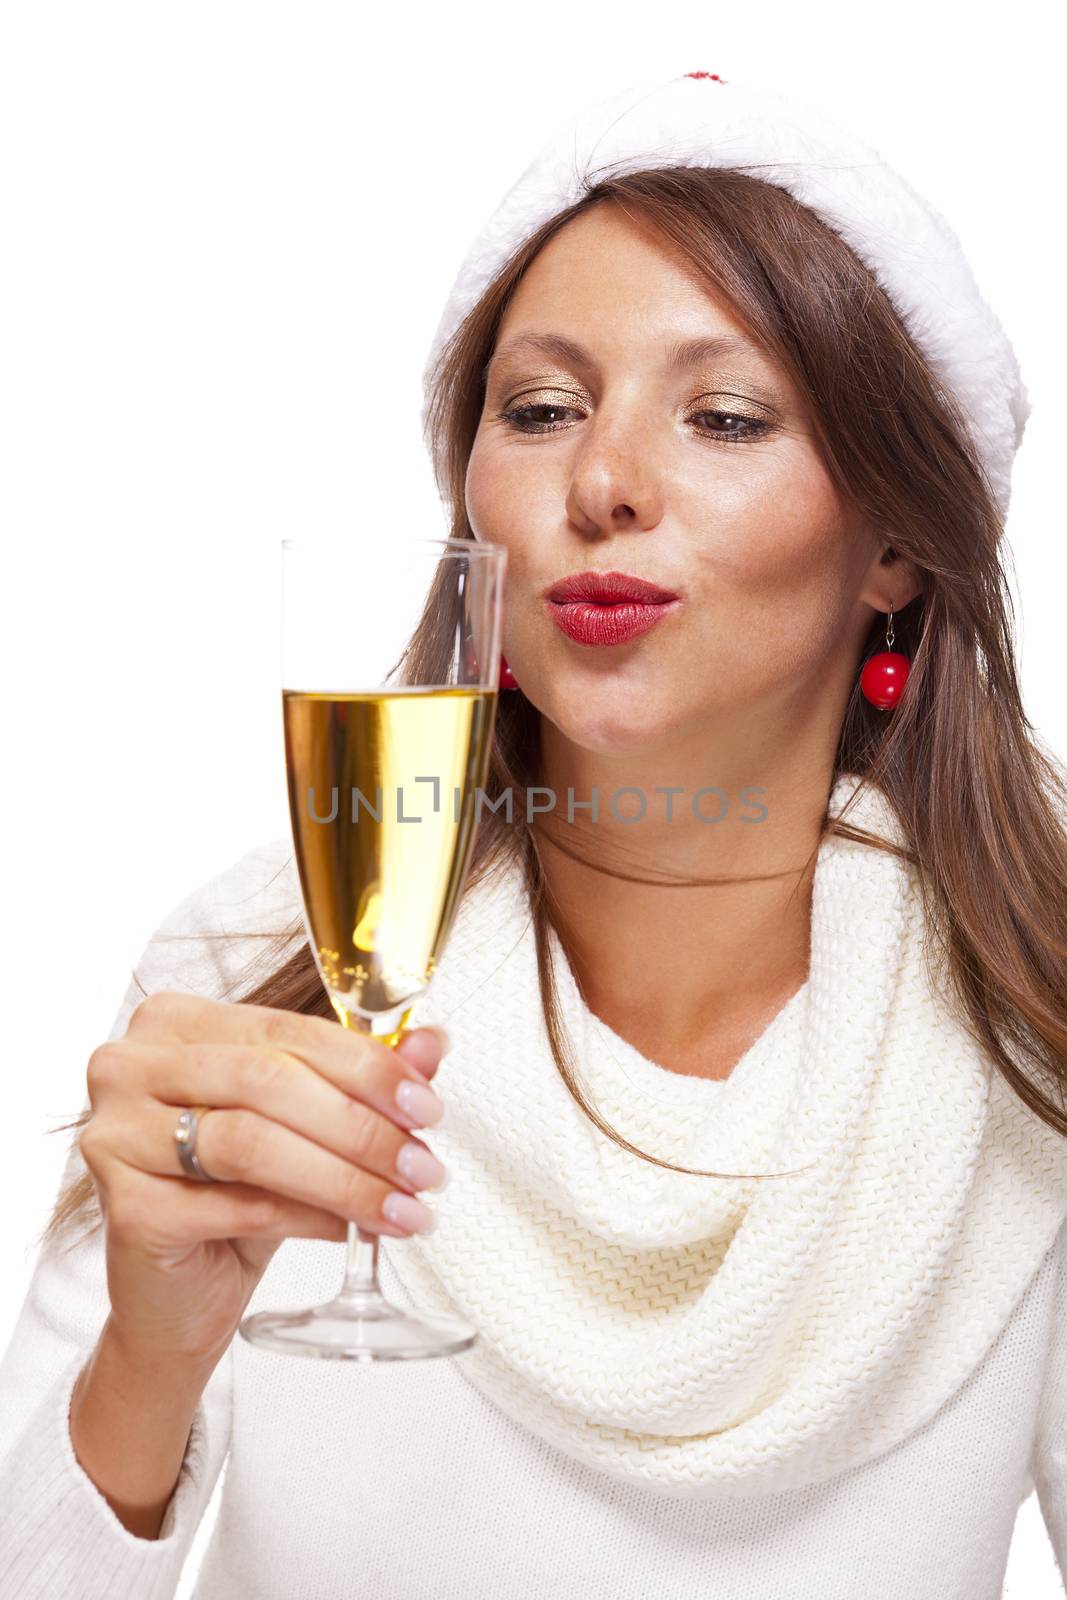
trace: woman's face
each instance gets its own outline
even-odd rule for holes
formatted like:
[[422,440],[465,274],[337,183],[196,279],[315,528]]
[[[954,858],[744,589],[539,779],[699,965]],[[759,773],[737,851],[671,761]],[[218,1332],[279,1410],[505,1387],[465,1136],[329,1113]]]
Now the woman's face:
[[[802,400],[778,366],[753,346],[734,316],[691,279],[665,248],[610,205],[601,205],[565,225],[527,269],[505,314],[488,370],[486,398],[466,478],[466,504],[474,536],[509,550],[503,648],[523,692],[565,735],[587,750],[648,750],[702,728],[720,711],[770,717],[765,733],[817,694],[835,693],[838,715],[874,607],[903,606],[900,566],[879,568],[882,545],[847,509],[821,461]],[[561,631],[546,593],[558,580],[588,571],[633,574],[679,596],[650,631],[621,643],[591,644]],[[674,346],[696,340],[724,340],[723,348],[669,361]],[[572,342],[570,353],[533,342],[546,334]]]

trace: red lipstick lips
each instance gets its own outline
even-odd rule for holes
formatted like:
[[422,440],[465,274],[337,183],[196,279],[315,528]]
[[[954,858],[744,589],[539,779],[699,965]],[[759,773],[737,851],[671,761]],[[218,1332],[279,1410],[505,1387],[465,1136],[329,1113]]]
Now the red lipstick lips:
[[654,584],[624,573],[590,571],[561,580],[550,587],[546,594],[546,607],[554,622],[570,638],[580,644],[608,646],[624,643],[648,631],[680,603],[677,595]]

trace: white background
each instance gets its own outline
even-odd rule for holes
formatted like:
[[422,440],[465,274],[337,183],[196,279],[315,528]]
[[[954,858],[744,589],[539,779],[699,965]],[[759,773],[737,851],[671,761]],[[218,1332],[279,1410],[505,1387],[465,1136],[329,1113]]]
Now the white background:
[[[386,7],[377,15],[338,3],[10,3],[0,12],[0,412],[5,793],[5,1085],[0,1201],[0,1350],[7,1342],[34,1264],[30,1244],[52,1203],[68,1136],[45,1133],[82,1106],[87,1056],[106,1035],[146,939],[177,901],[255,844],[286,831],[277,688],[278,540],[330,528],[360,538],[446,531],[419,435],[420,376],[429,342],[461,255],[504,191],[561,121],[578,108],[642,80],[700,69],[806,100],[876,144],[951,221],[1017,350],[1035,407],[1016,466],[1010,522],[1027,712],[1060,756],[1067,752],[1062,665],[1064,351],[1061,248],[1062,65],[1036,5],[891,4],[625,5]],[[1006,1592],[1033,1600],[1062,1593],[1033,1496],[1019,1515]]]

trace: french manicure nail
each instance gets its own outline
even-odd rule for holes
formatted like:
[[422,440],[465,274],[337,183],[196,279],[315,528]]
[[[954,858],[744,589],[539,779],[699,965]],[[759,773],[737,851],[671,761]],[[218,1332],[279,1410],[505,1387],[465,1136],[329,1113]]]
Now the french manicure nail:
[[397,1170],[418,1189],[435,1188],[441,1185],[446,1176],[446,1169],[434,1154],[418,1143],[409,1142],[402,1147],[397,1156]]
[[436,1218],[431,1210],[421,1202],[413,1197],[398,1191],[392,1191],[385,1198],[381,1207],[383,1216],[398,1226],[412,1231],[425,1232],[432,1231],[436,1224]]
[[396,1091],[396,1102],[400,1109],[408,1115],[416,1125],[432,1125],[440,1121],[444,1113],[444,1105],[437,1095],[427,1085],[404,1079],[399,1084]]

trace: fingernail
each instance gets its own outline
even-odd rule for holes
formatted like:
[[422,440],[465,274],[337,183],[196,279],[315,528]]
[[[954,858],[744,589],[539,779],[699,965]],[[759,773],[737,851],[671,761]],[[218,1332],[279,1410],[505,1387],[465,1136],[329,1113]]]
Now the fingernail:
[[382,1204],[382,1214],[389,1221],[410,1231],[427,1232],[432,1231],[436,1224],[436,1218],[431,1210],[421,1202],[413,1197],[398,1191],[392,1191],[385,1198]]
[[418,1143],[411,1142],[404,1144],[397,1157],[397,1170],[418,1189],[435,1188],[441,1185],[446,1176],[446,1169],[434,1154]]
[[444,1113],[444,1105],[437,1095],[426,1085],[406,1079],[400,1082],[396,1090],[396,1102],[400,1109],[408,1115],[416,1125],[432,1125],[440,1121]]

